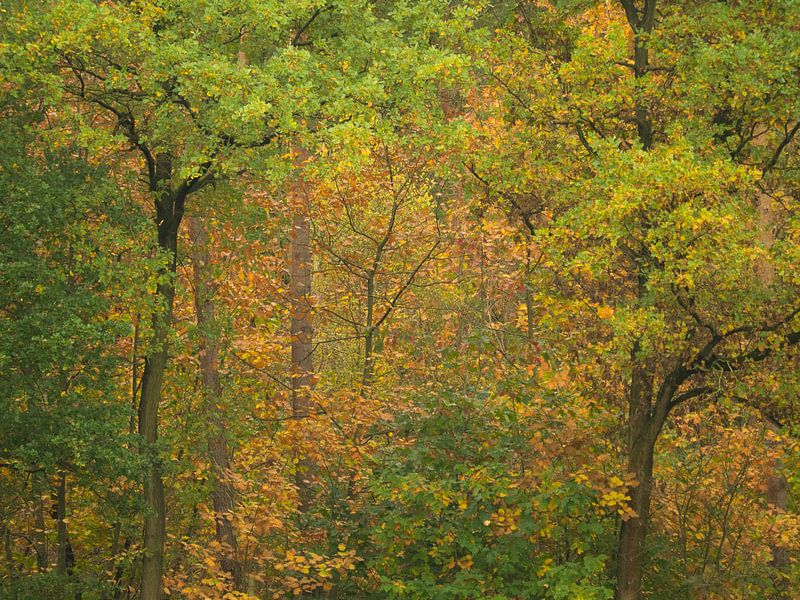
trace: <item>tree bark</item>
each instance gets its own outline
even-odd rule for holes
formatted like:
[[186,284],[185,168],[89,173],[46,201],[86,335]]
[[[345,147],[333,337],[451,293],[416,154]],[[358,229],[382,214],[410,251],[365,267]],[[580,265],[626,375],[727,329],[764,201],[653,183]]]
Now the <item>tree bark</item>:
[[637,356],[639,348],[636,343],[631,353],[634,366],[628,393],[628,448],[627,471],[635,477],[635,483],[629,487],[630,507],[637,514],[623,521],[620,529],[617,556],[618,580],[618,600],[638,600],[641,596],[642,580],[653,479],[653,458],[656,433],[653,420],[658,417],[652,414],[652,392],[653,380],[649,366]]
[[36,494],[35,517],[35,529],[33,538],[37,556],[37,568],[38,572],[43,573],[47,571],[48,567],[48,555],[45,518],[45,501],[44,496],[47,485],[46,480],[41,473],[36,473],[34,483],[34,493]]
[[[631,500],[630,504],[636,515],[623,522],[620,529],[617,551],[617,600],[640,600],[641,596],[646,543],[653,478],[653,458],[655,442],[667,413],[669,402],[663,403],[660,393],[658,411],[653,408],[653,373],[650,365],[639,356],[639,345],[637,341],[631,351],[632,374],[628,395],[628,471],[636,477],[636,483],[628,489]],[[634,77],[639,80],[647,75],[649,66],[649,55],[648,38],[654,27],[656,10],[656,0],[644,0],[640,10],[634,0],[620,0],[633,36],[634,46]],[[654,133],[653,124],[646,104],[637,98],[634,110],[638,140],[645,151],[652,149]],[[639,298],[644,294],[646,286],[646,276],[639,271],[636,284]]]
[[10,529],[8,527],[4,522],[0,527],[0,533],[2,533],[3,543],[3,549],[7,570],[7,575],[11,582],[12,589],[15,589],[15,582],[17,575],[17,566],[14,559],[13,546]]
[[366,321],[364,337],[364,364],[362,378],[362,390],[367,390],[371,387],[373,378],[374,346],[374,336],[375,332],[374,321],[375,287],[375,276],[374,269],[367,274],[366,285]]
[[[766,501],[768,506],[777,512],[783,513],[788,509],[789,493],[789,487],[787,479],[783,474],[783,465],[781,460],[776,459],[771,466],[767,479]],[[771,566],[780,570],[785,569],[788,564],[788,549],[779,543],[773,543],[770,547],[772,555]],[[768,419],[764,419],[766,428],[770,431],[777,433],[778,429],[776,425]],[[782,593],[786,582],[780,581],[778,586]],[[778,597],[785,597],[784,594]]]
[[618,559],[618,600],[637,600],[641,597],[642,579],[645,555],[645,549],[653,480],[653,446],[644,442],[631,450],[627,470],[636,477],[637,485],[629,488],[630,506],[637,514],[623,522],[620,529]]
[[163,592],[162,584],[165,536],[165,502],[161,462],[157,447],[159,418],[158,414],[167,359],[167,346],[172,317],[175,292],[174,281],[176,271],[178,231],[183,214],[186,191],[174,191],[170,184],[172,172],[171,157],[161,154],[157,158],[154,190],[159,250],[168,256],[168,264],[159,271],[156,295],[161,311],[156,311],[152,318],[152,336],[145,360],[138,414],[138,431],[142,444],[142,451],[146,457],[146,472],[144,482],[144,495],[146,511],[144,517],[144,549],[141,580],[141,600],[161,600]]
[[65,577],[71,573],[74,567],[75,561],[74,552],[69,539],[68,530],[66,520],[66,473],[62,471],[59,475],[57,480],[56,487],[54,491],[55,501],[51,514],[56,521],[57,531],[57,557],[56,570],[59,575]]
[[[290,262],[291,328],[292,388],[292,416],[297,419],[305,419],[310,413],[312,401],[311,394],[314,384],[313,347],[312,297],[311,228],[306,206],[297,210],[293,217]],[[300,510],[305,511],[308,507],[312,494],[310,483],[314,465],[307,455],[301,451],[303,455],[298,458],[296,482],[300,499]]]
[[222,404],[222,387],[219,369],[219,357],[220,353],[218,324],[215,316],[214,287],[208,245],[208,234],[204,222],[198,217],[191,217],[189,221],[189,230],[192,243],[194,298],[200,345],[199,359],[205,406],[211,426],[207,440],[213,480],[212,503],[215,517],[216,539],[222,550],[219,558],[222,569],[229,575],[236,590],[241,591],[242,587],[243,571],[241,563],[237,558],[237,536],[231,517],[235,507],[236,499],[235,490],[230,480],[231,468],[231,452],[228,444]]
[[[767,476],[767,486],[766,501],[768,506],[777,512],[784,512],[788,509],[789,491],[788,481],[783,474],[783,462],[776,458]],[[759,193],[757,199],[757,208],[759,219],[759,238],[765,249],[769,249],[774,244],[774,233],[773,229],[774,213],[771,198],[765,193]],[[776,597],[781,598],[786,597],[786,581],[781,572],[785,569],[788,563],[788,550],[777,542],[770,545],[772,555],[771,566],[776,569]],[[756,270],[762,286],[767,289],[773,285],[775,277],[775,267],[767,257],[761,257],[756,264]],[[764,417],[764,423],[767,430],[777,434],[778,428],[775,423]]]
[[[120,600],[122,593],[122,581],[124,573],[123,564],[119,557],[120,549],[124,554],[129,550],[132,542],[129,535],[126,531],[121,545],[122,523],[118,520],[114,523],[109,565],[109,570],[113,572],[112,584],[113,588],[113,600]],[[132,437],[136,431],[137,399],[140,387],[140,382],[138,374],[139,349],[140,341],[140,317],[138,313],[134,317],[131,357],[131,399],[128,434]]]

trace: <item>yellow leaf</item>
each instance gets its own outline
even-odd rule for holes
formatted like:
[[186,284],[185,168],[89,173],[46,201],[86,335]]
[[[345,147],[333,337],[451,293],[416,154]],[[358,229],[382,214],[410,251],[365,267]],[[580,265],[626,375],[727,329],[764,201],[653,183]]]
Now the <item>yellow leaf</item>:
[[605,320],[610,319],[614,314],[614,309],[606,305],[598,307],[597,312],[598,317]]

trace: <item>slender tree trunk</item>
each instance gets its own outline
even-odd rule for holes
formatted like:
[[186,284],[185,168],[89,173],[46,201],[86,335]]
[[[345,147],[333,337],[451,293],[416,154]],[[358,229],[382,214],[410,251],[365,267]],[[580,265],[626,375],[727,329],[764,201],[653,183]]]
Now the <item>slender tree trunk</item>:
[[[783,474],[783,465],[781,460],[776,459],[771,466],[770,472],[767,477],[767,485],[766,500],[768,505],[777,512],[784,512],[788,509],[789,493],[789,487],[787,479]],[[788,551],[786,547],[778,543],[770,545],[772,556],[771,565],[777,569],[784,569],[788,564]],[[777,433],[778,429],[776,425],[768,419],[764,419],[766,428],[772,432]],[[784,581],[779,583],[783,584],[779,586],[782,590]],[[781,595],[778,597],[785,597]]]
[[526,335],[529,347],[534,346],[534,317],[533,292],[530,280],[533,270],[531,263],[531,243],[530,236],[526,236],[526,259],[524,271],[524,296],[526,311]]
[[364,363],[361,386],[363,395],[372,386],[374,374],[374,364],[375,338],[378,328],[389,313],[386,313],[376,321],[375,308],[376,300],[375,279],[380,267],[384,252],[393,234],[401,202],[395,194],[393,201],[389,220],[385,234],[376,246],[371,266],[365,273],[366,291],[366,320],[364,332]]
[[[768,250],[774,244],[774,237],[773,226],[774,216],[771,199],[766,193],[759,193],[757,200],[757,208],[759,220],[759,237],[764,248]],[[756,271],[762,285],[767,288],[773,285],[775,277],[775,268],[771,261],[764,257],[760,257],[756,265]]]
[[634,366],[628,393],[628,449],[627,465],[628,473],[633,475],[636,481],[628,489],[631,509],[637,513],[623,522],[620,529],[617,553],[618,584],[617,595],[618,600],[638,600],[641,596],[643,570],[645,557],[645,545],[648,526],[653,479],[653,460],[655,440],[660,427],[654,427],[654,419],[659,418],[652,414],[653,396],[653,379],[649,365],[637,356],[639,349],[638,342],[630,353]]
[[231,517],[235,507],[235,490],[230,480],[231,452],[227,440],[225,422],[222,406],[222,387],[219,370],[219,334],[215,311],[213,278],[208,248],[208,234],[204,222],[196,216],[188,220],[192,246],[192,252],[194,288],[194,297],[200,344],[199,359],[206,411],[211,422],[207,442],[211,462],[213,481],[212,502],[215,516],[216,538],[223,550],[219,560],[223,570],[229,574],[236,590],[242,590],[242,565],[237,559],[237,537]]
[[55,500],[54,506],[51,515],[56,520],[57,538],[57,556],[56,569],[58,574],[64,577],[70,574],[74,568],[75,560],[73,549],[69,538],[66,520],[66,473],[62,471],[59,475],[54,492]]
[[35,531],[33,536],[34,544],[37,555],[37,568],[38,572],[43,573],[47,571],[48,565],[48,555],[45,518],[45,500],[44,496],[47,484],[45,478],[38,472],[35,476],[34,490],[36,495],[35,518]]
[[[116,561],[116,565],[114,569],[113,586],[114,591],[113,596],[113,600],[120,600],[122,597],[123,589],[122,582],[124,574],[123,565],[121,561]],[[126,554],[129,550],[131,545],[131,539],[126,534],[122,548],[122,552]],[[130,592],[126,590],[126,598],[130,598]]]
[[[114,600],[120,600],[122,593],[122,582],[124,571],[122,562],[119,558],[120,551],[126,553],[130,548],[132,541],[128,533],[126,532],[121,544],[122,524],[118,519],[114,524],[109,564],[109,570],[113,572],[112,584],[114,591],[113,596]],[[140,317],[138,313],[134,317],[131,359],[131,402],[128,433],[131,437],[136,432],[137,400],[140,387],[140,383],[138,372],[140,337]]]
[[10,530],[4,522],[0,528],[0,534],[2,534],[3,546],[3,551],[6,564],[7,574],[11,582],[11,587],[14,592],[14,597],[16,597],[16,584],[17,570],[14,558],[13,547]]
[[[783,474],[783,465],[781,460],[775,460],[767,477],[767,488],[766,499],[768,506],[778,512],[784,512],[788,509],[789,491],[788,482]],[[774,234],[773,230],[774,214],[771,197],[764,193],[758,193],[757,208],[759,219],[760,239],[765,249],[769,249],[774,243]],[[788,550],[780,544],[772,544],[770,548],[772,555],[771,565],[776,569],[780,580],[776,582],[777,593],[775,597],[782,598],[786,597],[786,582],[780,571],[784,570],[788,563]],[[759,260],[756,266],[757,274],[764,288],[768,288],[773,285],[775,277],[775,268],[771,261],[764,257]],[[767,430],[777,433],[779,428],[769,418],[764,418],[764,423]]]
[[[111,543],[109,550],[108,558],[106,562],[107,566],[107,571],[111,573],[115,572],[117,565],[117,557],[120,552],[122,537],[122,529],[120,520],[115,520],[112,526]],[[112,578],[112,583],[116,589],[117,583],[116,578]]]
[[159,419],[158,414],[167,359],[167,344],[171,323],[175,292],[174,279],[176,271],[178,231],[183,214],[186,192],[176,194],[170,185],[172,170],[171,160],[168,155],[160,155],[156,162],[156,222],[158,233],[158,248],[168,256],[168,263],[159,274],[156,295],[161,310],[154,313],[152,320],[152,335],[143,371],[138,416],[138,431],[142,444],[142,451],[146,457],[147,470],[144,481],[144,495],[146,511],[144,517],[144,550],[141,581],[140,600],[161,600],[163,592],[162,584],[165,536],[165,501],[161,462],[157,448]]
[[374,270],[367,275],[366,316],[366,324],[364,338],[364,364],[362,378],[362,389],[367,390],[372,384],[373,377],[374,347],[374,336],[375,332],[374,323],[374,307],[375,301],[374,278]]
[[[292,385],[292,413],[294,418],[301,419],[309,416],[312,402],[311,395],[314,384],[313,348],[312,289],[311,223],[307,213],[308,206],[303,206],[296,211],[293,217],[290,264],[291,327]],[[296,483],[300,498],[300,510],[305,511],[308,507],[312,494],[310,481],[313,476],[314,465],[306,455],[299,457]]]

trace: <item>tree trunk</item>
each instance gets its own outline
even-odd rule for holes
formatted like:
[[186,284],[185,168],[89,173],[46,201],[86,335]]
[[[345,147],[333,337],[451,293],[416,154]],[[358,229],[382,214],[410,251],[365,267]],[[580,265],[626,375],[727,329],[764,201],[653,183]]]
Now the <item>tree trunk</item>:
[[10,529],[8,527],[4,522],[0,528],[0,533],[2,533],[3,545],[3,551],[5,559],[7,571],[7,575],[11,582],[11,588],[16,590],[16,586],[15,582],[17,574],[17,570],[13,550],[13,542],[12,542]]
[[[162,593],[163,552],[165,539],[165,502],[160,460],[155,445],[158,438],[158,411],[166,362],[167,325],[154,323],[153,343],[162,347],[153,350],[145,360],[141,397],[139,409],[138,430],[143,442],[143,450],[147,457],[147,470],[144,483],[145,508],[144,523],[144,553],[142,567],[141,596],[142,600],[160,600]],[[161,318],[155,316],[154,321],[166,320],[170,316],[174,292],[169,285],[159,284],[159,296],[169,303],[169,308]]]
[[[766,495],[767,505],[778,513],[787,512],[789,497],[789,487],[787,479],[783,474],[783,463],[777,458],[771,466],[770,472],[767,477],[767,491]],[[785,569],[788,564],[788,551],[786,547],[778,543],[774,543],[770,547],[772,555],[771,566],[779,570]],[[778,434],[778,427],[768,419],[764,419],[766,428],[774,433]],[[780,597],[785,597],[785,580],[780,580],[777,586],[781,593]]]
[[[120,552],[122,536],[121,522],[117,519],[112,526],[111,543],[109,551],[108,558],[106,562],[107,566],[107,572],[114,574],[117,566],[117,557]],[[116,578],[112,579],[113,584],[116,584]]]
[[[781,460],[775,460],[767,477],[767,487],[766,500],[768,506],[778,512],[784,512],[788,509],[789,491],[788,482],[783,474],[783,465]],[[765,193],[759,193],[757,199],[757,208],[759,219],[759,238],[765,249],[769,250],[774,243],[774,212],[770,196]],[[786,580],[782,572],[788,564],[788,553],[786,548],[779,544],[772,544],[770,548],[772,555],[771,566],[775,568],[778,579],[776,583],[777,597],[781,598],[786,597]],[[756,268],[757,274],[763,287],[768,288],[774,284],[775,274],[775,267],[767,257],[762,257],[757,261]],[[768,418],[764,418],[764,422],[766,429],[778,434],[778,426]]]
[[646,441],[642,441],[629,451],[628,472],[636,476],[637,485],[629,487],[630,505],[637,515],[622,522],[619,538],[618,555],[618,600],[638,600],[641,596],[643,570],[645,555],[645,544],[647,532],[653,480],[653,445]]
[[[311,229],[306,206],[294,213],[292,225],[292,238],[290,260],[291,330],[292,386],[292,416],[300,420],[309,416],[311,407],[311,392],[314,386],[312,300]],[[311,498],[310,480],[313,475],[313,465],[306,455],[299,457],[296,483],[300,498],[300,510],[306,511]]]
[[628,454],[627,465],[628,473],[633,475],[636,481],[628,489],[631,509],[637,514],[623,521],[620,529],[617,553],[617,600],[639,600],[641,596],[646,537],[649,524],[649,516],[653,479],[653,460],[655,440],[660,427],[655,426],[654,420],[661,417],[652,413],[653,379],[649,366],[638,356],[639,346],[637,342],[632,350],[631,355],[634,366],[628,393]]
[[531,236],[526,236],[526,256],[525,265],[523,273],[524,298],[526,311],[526,335],[529,349],[533,348],[535,343],[534,334],[534,328],[535,324],[533,298],[533,290],[530,282],[534,267],[531,263]]
[[[628,421],[628,472],[636,477],[636,484],[628,488],[631,508],[637,513],[621,524],[617,552],[617,600],[640,600],[652,488],[653,457],[655,441],[666,416],[668,403],[663,405],[663,415],[654,415],[653,398],[653,370],[638,356],[640,348],[637,341],[631,351],[632,375],[628,395],[629,408]],[[657,0],[644,0],[640,10],[634,0],[623,0],[622,4],[634,39],[634,75],[636,79],[646,77],[649,69],[649,36],[654,28]],[[651,150],[653,143],[653,125],[647,105],[637,99],[634,110],[639,142],[644,150]],[[638,297],[642,297],[646,290],[646,276],[639,271],[636,284]]]
[[207,440],[211,462],[213,482],[212,501],[215,516],[216,538],[222,549],[220,561],[223,570],[228,573],[237,591],[242,589],[242,565],[237,559],[237,538],[231,516],[235,507],[235,491],[230,481],[231,455],[226,435],[225,420],[222,407],[222,388],[219,370],[219,333],[215,313],[213,275],[211,271],[208,247],[208,234],[203,221],[196,216],[189,220],[189,231],[191,235],[194,288],[194,298],[200,343],[199,359],[206,411],[211,425]]
[[[120,541],[122,533],[122,524],[118,519],[113,526],[112,543],[109,562],[109,571],[113,572],[112,584],[114,600],[120,600],[122,593],[122,581],[124,573],[123,563],[119,556],[120,552],[127,553],[132,543],[129,535],[126,531],[121,546]],[[131,359],[131,401],[128,432],[131,438],[136,431],[137,399],[141,383],[138,374],[138,369],[140,338],[140,317],[138,313],[134,317]]]
[[73,549],[69,538],[66,520],[66,473],[62,471],[59,475],[54,493],[55,497],[55,504],[51,513],[52,517],[56,520],[57,530],[57,558],[56,569],[58,574],[65,577],[71,573],[74,567],[75,561]]
[[48,555],[46,531],[45,516],[45,500],[44,496],[47,485],[46,478],[40,473],[35,474],[34,491],[36,495],[35,518],[35,529],[33,537],[35,550],[37,555],[37,568],[38,572],[43,573],[47,571],[48,567]]
[[138,431],[142,444],[142,451],[146,457],[146,471],[144,482],[145,513],[144,518],[144,548],[141,582],[141,600],[161,600],[163,592],[162,584],[165,536],[165,499],[161,470],[161,461],[156,444],[158,439],[158,414],[167,359],[167,343],[171,324],[175,292],[174,279],[176,271],[178,231],[183,214],[185,193],[176,194],[170,186],[172,170],[171,160],[168,155],[159,155],[156,166],[156,222],[158,233],[158,248],[168,256],[168,264],[160,270],[156,293],[156,299],[161,305],[152,317],[152,336],[143,371],[138,416]]
[[374,290],[374,269],[368,273],[366,282],[367,286],[366,303],[366,324],[364,338],[364,364],[362,378],[362,395],[371,387],[373,378],[374,346],[374,339],[375,329],[373,324],[374,320],[375,288]]

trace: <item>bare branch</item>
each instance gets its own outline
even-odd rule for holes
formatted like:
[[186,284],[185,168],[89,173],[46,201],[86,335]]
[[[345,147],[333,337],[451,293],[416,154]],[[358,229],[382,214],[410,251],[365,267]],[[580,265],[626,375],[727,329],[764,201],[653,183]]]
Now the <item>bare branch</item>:
[[440,244],[441,240],[437,240],[422,260],[417,265],[410,274],[405,283],[397,290],[384,313],[373,326],[373,329],[377,329],[385,321],[396,306],[398,301],[402,295],[414,281],[414,279],[420,270],[429,260],[436,249]]

